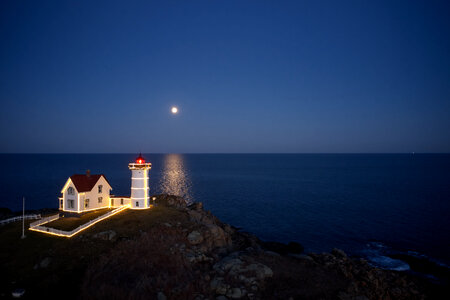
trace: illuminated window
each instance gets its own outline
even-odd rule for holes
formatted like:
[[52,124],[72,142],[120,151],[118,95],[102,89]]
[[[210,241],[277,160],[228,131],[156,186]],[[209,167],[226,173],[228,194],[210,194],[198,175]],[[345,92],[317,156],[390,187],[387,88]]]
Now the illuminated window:
[[85,208],[88,208],[89,206],[89,199],[85,199]]
[[73,187],[69,187],[67,190],[69,195],[74,195],[74,188]]
[[114,206],[114,199],[111,199],[111,206]]
[[100,185],[98,187],[98,193],[102,193],[102,187],[104,186]]
[[74,200],[68,200],[67,207],[70,208],[74,208]]
[[120,204],[123,205],[124,203],[124,199],[122,197]]
[[102,203],[102,199],[104,199],[102,197],[98,197],[98,203]]
[[136,207],[139,207],[139,203],[140,202],[136,201]]

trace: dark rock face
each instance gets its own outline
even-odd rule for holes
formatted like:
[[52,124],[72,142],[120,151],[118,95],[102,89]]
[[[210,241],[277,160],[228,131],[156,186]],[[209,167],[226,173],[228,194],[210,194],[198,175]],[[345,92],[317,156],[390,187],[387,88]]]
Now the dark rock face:
[[300,244],[296,242],[289,242],[287,245],[279,242],[261,242],[262,247],[267,250],[270,251],[283,255],[286,255],[290,253],[293,254],[299,254],[303,253],[304,249],[304,247]]
[[431,261],[424,257],[418,257],[410,255],[402,254],[393,254],[389,257],[396,259],[399,259],[405,262],[410,266],[413,271],[422,273],[423,274],[433,274],[436,278],[440,278],[443,284],[450,284],[450,270],[447,268],[436,263]]
[[331,253],[333,255],[336,257],[343,258],[347,258],[347,254],[342,250],[335,248],[334,248]]
[[370,266],[364,259],[350,259],[342,250],[334,249],[331,254],[327,253],[317,254],[308,254],[313,258],[314,262],[324,267],[329,270],[334,270],[347,281],[347,287],[339,293],[339,299],[353,299],[356,297],[365,297],[369,299],[423,299],[424,295],[420,292],[418,287],[415,282],[403,274],[396,272],[378,269]]
[[201,202],[187,206],[181,197],[158,194],[156,204],[174,208],[184,215],[185,223],[162,222],[159,226],[141,234],[136,240],[119,241],[109,254],[91,266],[88,270],[82,288],[82,298],[92,299],[113,298],[142,299],[146,298],[175,299],[353,299],[424,299],[423,292],[414,280],[398,272],[385,271],[371,267],[365,260],[349,258],[343,250],[335,249],[330,253],[314,254],[303,254],[303,246],[295,242],[287,244],[272,242],[262,242],[254,235],[240,231],[222,222],[209,212],[204,211]]
[[288,252],[291,253],[295,254],[299,254],[303,253],[304,249],[304,248],[300,243],[294,242],[290,241],[292,242],[289,242],[287,246],[288,246]]
[[153,195],[151,198],[155,197],[154,203],[157,205],[161,205],[178,209],[182,209],[186,208],[187,204],[185,200],[181,197],[173,195],[161,194],[159,195]]

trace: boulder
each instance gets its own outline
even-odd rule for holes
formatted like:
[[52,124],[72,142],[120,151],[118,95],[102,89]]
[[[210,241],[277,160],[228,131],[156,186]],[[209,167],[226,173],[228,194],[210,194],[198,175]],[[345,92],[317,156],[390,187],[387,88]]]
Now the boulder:
[[211,247],[225,247],[230,245],[231,243],[231,239],[228,234],[225,233],[225,232],[222,228],[218,226],[213,224],[208,224],[210,225],[206,225],[207,231],[208,234],[206,235],[208,240]]
[[213,258],[207,256],[202,253],[197,253],[190,251],[185,254],[186,259],[191,263],[205,262],[209,262],[213,261]]
[[39,264],[40,268],[47,268],[49,265],[51,261],[51,258],[49,257],[44,258]]
[[12,297],[15,298],[22,298],[20,297],[24,296],[25,292],[25,289],[21,288],[17,289],[16,288],[13,292],[12,290]]
[[115,239],[115,238],[117,234],[114,230],[107,230],[109,231],[104,231],[93,235],[93,238],[99,238],[97,239],[107,240],[111,241],[111,240]]
[[243,296],[242,293],[241,289],[239,288],[233,288],[228,291],[227,296],[233,299],[239,299]]
[[155,197],[155,201],[154,201],[156,205],[160,205],[169,207],[173,207],[177,209],[185,209],[187,206],[186,200],[183,198],[179,196],[165,194],[162,194],[158,195],[152,196],[152,198]]
[[49,265],[51,261],[51,258],[50,257],[46,257],[43,259],[38,263],[34,265],[33,269],[36,270],[40,268],[47,268]]
[[245,268],[244,272],[253,271],[258,279],[262,279],[273,276],[273,271],[267,266],[263,264],[259,263],[253,263],[255,264],[251,264],[246,268]]
[[212,267],[220,274],[227,275],[232,277],[240,281],[245,284],[255,284],[258,280],[260,281],[273,276],[273,271],[267,266],[263,264],[256,262],[248,264],[244,261],[249,259],[235,254],[231,254],[218,262]]
[[210,288],[213,290],[215,290],[221,281],[223,281],[223,278],[221,277],[216,277],[210,281]]
[[216,263],[213,267],[213,269],[219,271],[226,272],[233,268],[237,265],[240,265],[244,262],[238,258],[233,257],[231,256],[227,256],[220,261]]
[[188,240],[190,244],[195,245],[200,244],[203,240],[203,236],[199,233],[201,232],[196,231],[192,231],[187,237]]
[[190,220],[195,222],[197,223],[201,223],[202,217],[203,217],[201,213],[197,211],[193,210],[189,210],[188,213]]
[[167,298],[164,293],[160,292],[158,292],[157,295],[157,300],[166,300]]
[[303,260],[312,261],[314,260],[308,255],[302,254],[289,254],[290,257],[292,257]]
[[331,253],[332,254],[336,257],[339,258],[345,258],[345,259],[347,258],[347,254],[342,250],[340,249],[334,248]]
[[206,212],[202,210],[187,210],[190,220],[195,222],[199,224],[208,225],[214,224],[218,223],[216,218],[210,213]]
[[271,256],[280,257],[280,254],[275,252],[266,250],[267,251],[264,251],[265,254]]
[[217,287],[215,291],[216,293],[220,295],[224,295],[227,294],[228,289],[229,287],[228,285],[223,283],[224,282],[220,282]]
[[203,206],[202,202],[196,202],[192,203],[189,207],[190,209],[198,211],[202,211],[203,210]]

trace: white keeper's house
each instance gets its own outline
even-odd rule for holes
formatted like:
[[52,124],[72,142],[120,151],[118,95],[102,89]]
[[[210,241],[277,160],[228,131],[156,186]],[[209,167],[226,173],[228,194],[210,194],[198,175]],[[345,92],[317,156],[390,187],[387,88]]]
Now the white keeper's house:
[[148,172],[151,168],[151,163],[146,163],[141,154],[134,162],[129,164],[128,168],[132,171],[131,186],[131,196],[115,196],[110,194],[112,188],[104,174],[90,174],[89,170],[84,174],[75,174],[69,177],[61,191],[62,195],[59,199],[59,209],[66,212],[70,212],[81,213],[97,209],[118,207],[128,205],[133,209],[146,209],[151,207],[149,195]]

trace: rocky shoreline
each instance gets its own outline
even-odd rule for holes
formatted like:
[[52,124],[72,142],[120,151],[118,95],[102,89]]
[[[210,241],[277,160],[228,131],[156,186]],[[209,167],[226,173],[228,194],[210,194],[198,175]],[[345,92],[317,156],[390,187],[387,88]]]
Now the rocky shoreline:
[[[52,247],[43,247],[38,259],[29,259],[33,264],[24,268],[24,274],[35,276],[21,282],[15,280],[4,291],[17,286],[26,288],[33,297],[42,283],[35,281],[42,279],[48,286],[46,292],[49,297],[61,293],[61,285],[70,275],[79,288],[70,298],[93,299],[200,299],[339,299],[343,300],[386,299],[424,299],[447,298],[449,294],[448,285],[437,285],[425,279],[403,272],[383,270],[370,266],[366,260],[347,256],[342,250],[334,249],[329,253],[304,253],[302,245],[293,241],[287,244],[261,241],[255,236],[222,222],[210,212],[204,210],[201,203],[186,204],[184,198],[168,195],[156,195],[155,208],[147,213],[130,211],[119,215],[113,220],[94,226],[92,230],[69,240],[56,238]],[[9,267],[11,276],[23,277],[11,273],[18,264],[14,263]],[[33,234],[34,244],[44,237]],[[6,261],[13,261],[18,258],[11,257]],[[2,249],[10,254],[14,251]]]
[[[162,195],[157,195],[156,204],[174,208],[186,214],[193,226],[187,227],[180,224],[168,222],[161,225],[172,235],[173,243],[169,250],[173,259],[184,266],[184,270],[193,276],[180,285],[162,285],[157,293],[157,299],[179,298],[206,299],[299,299],[303,298],[314,299],[426,299],[429,292],[425,283],[404,273],[378,269],[371,266],[363,259],[350,258],[341,250],[335,249],[330,253],[303,253],[303,247],[296,242],[285,245],[281,243],[263,242],[253,235],[241,231],[227,224],[223,223],[210,212],[204,211],[201,202],[187,206],[181,197]],[[84,288],[86,292],[83,296],[90,298],[96,290],[89,283],[91,278],[97,278],[105,274],[104,265],[120,263],[111,258],[103,264],[90,268]],[[155,242],[165,242],[148,236],[156,232],[143,233],[141,245],[147,242],[151,245]],[[125,296],[137,297],[140,293],[130,294],[124,289],[113,294],[121,293]],[[184,290],[190,279],[198,283]],[[151,279],[141,284],[152,286]],[[107,284],[102,290],[107,290],[113,287]],[[110,294],[97,294],[101,298]]]

